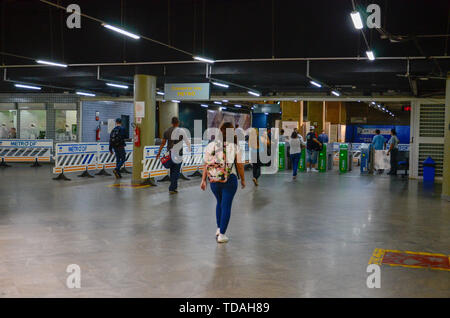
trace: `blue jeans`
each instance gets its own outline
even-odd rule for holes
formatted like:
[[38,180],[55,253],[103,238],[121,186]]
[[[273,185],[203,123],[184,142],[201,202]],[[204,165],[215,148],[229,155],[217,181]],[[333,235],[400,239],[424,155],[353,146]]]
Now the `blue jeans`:
[[238,183],[236,175],[232,174],[226,183],[222,183],[218,182],[214,183],[210,183],[211,190],[215,196],[217,201],[216,210],[216,215],[217,227],[220,228],[220,233],[225,234],[230,219],[232,202],[238,186]]
[[318,151],[309,149],[307,149],[307,162],[309,162],[311,164],[316,164],[317,162]]
[[114,152],[116,157],[116,166],[115,170],[118,172],[120,172],[121,167],[122,167],[126,160],[126,154],[125,149],[124,147],[120,147],[118,148],[114,148]]
[[290,156],[292,164],[293,172],[293,176],[296,176],[299,164],[300,157],[301,153],[294,153],[296,154],[291,154]]
[[170,182],[169,191],[174,191],[177,189],[178,185],[178,180],[180,175],[181,163],[172,163],[171,167],[170,168]]

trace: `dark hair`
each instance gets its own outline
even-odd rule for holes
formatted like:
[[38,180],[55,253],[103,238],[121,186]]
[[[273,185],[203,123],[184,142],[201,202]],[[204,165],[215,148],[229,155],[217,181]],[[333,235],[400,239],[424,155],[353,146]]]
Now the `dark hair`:
[[[220,130],[222,134],[223,140],[224,142],[228,140],[227,137],[227,129],[232,128],[230,129],[234,129],[234,125],[230,122],[225,122],[220,126]],[[234,138],[233,138],[236,143],[236,136],[233,131]]]
[[392,130],[391,128],[391,133],[394,135],[396,135],[396,131],[394,127]]
[[179,121],[178,117],[174,116],[176,117],[172,117],[171,121],[172,125],[178,124],[179,122]]
[[375,132],[376,134],[380,134],[380,130],[378,129],[376,129]]
[[121,118],[118,118],[114,121],[117,123],[122,123],[122,122]]
[[298,138],[298,135],[294,130],[291,135],[291,138]]
[[281,129],[280,132],[282,134],[284,134],[284,129]]

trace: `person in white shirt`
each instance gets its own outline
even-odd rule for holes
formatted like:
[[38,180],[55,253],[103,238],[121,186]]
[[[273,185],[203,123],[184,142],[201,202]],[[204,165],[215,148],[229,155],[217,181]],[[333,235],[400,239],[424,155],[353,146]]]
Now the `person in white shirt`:
[[299,162],[301,154],[302,146],[303,148],[305,144],[301,135],[298,134],[294,131],[291,136],[290,141],[289,139],[290,149],[290,156],[293,168],[293,177],[294,181],[296,179]]

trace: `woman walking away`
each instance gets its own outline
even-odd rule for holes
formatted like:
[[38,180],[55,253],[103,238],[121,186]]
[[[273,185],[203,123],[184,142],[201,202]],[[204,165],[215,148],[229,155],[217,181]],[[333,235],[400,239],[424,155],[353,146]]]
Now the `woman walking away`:
[[259,153],[259,144],[260,146],[259,138],[258,129],[253,127],[250,133],[249,143],[250,155],[250,159],[252,163],[253,175],[252,181],[254,182],[255,186],[258,186],[258,180],[261,175],[261,163]]
[[293,174],[293,180],[295,180],[296,179],[299,162],[301,154],[301,149],[304,145],[298,136],[298,134],[294,131],[291,135],[290,142],[289,140],[290,150],[290,156],[292,164]]
[[230,219],[232,202],[238,186],[237,174],[239,174],[241,182],[242,190],[245,186],[244,166],[241,159],[239,148],[235,142],[227,142],[227,134],[234,134],[234,126],[230,123],[225,123],[219,128],[222,134],[222,138],[217,138],[212,142],[208,144],[204,152],[204,163],[201,187],[202,190],[206,190],[207,176],[209,181],[211,189],[217,201],[216,210],[216,218],[217,224],[216,239],[218,243],[225,243],[229,241],[225,233]]

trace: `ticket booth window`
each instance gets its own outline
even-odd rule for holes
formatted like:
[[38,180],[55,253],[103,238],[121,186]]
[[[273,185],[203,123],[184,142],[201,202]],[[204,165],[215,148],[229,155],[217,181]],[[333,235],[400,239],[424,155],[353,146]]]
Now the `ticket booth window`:
[[22,109],[20,112],[20,139],[46,139],[46,110],[29,110]]
[[17,111],[15,110],[1,110],[0,113],[0,139],[6,139],[17,138]]
[[55,110],[55,141],[77,141],[77,129],[78,131],[77,122],[77,110]]

